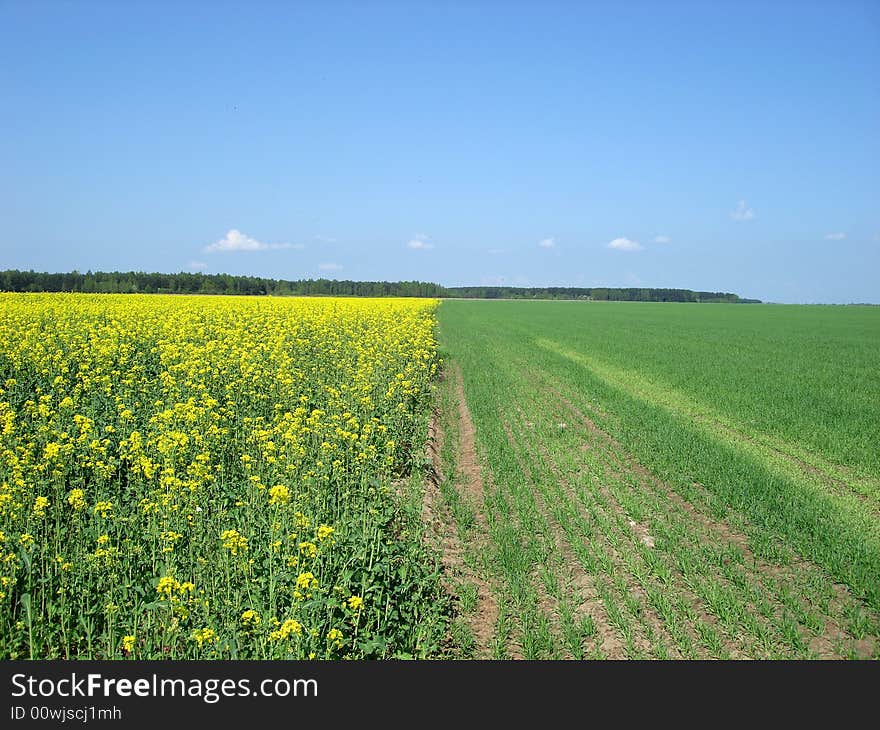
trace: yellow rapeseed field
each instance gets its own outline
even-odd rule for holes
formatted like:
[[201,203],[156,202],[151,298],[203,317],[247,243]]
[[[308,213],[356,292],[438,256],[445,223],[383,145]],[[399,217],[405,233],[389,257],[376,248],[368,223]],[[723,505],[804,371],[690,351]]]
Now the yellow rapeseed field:
[[126,295],[0,294],[0,658],[94,657],[99,658],[323,658],[430,654],[430,623],[423,611],[435,602],[430,574],[418,574],[418,540],[407,539],[409,526],[400,511],[400,486],[421,443],[438,363],[434,317],[437,301]]

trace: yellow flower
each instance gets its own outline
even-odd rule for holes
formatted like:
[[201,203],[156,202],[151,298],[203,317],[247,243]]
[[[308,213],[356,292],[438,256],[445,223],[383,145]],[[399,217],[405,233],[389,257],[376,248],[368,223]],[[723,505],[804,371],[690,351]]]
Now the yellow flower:
[[146,498],[140,499],[139,505],[144,514],[149,514],[158,511],[158,504]]
[[307,529],[311,523],[308,517],[307,517],[301,512],[298,511],[294,513],[295,521],[295,526],[300,529]]
[[167,575],[160,578],[156,588],[157,593],[161,596],[168,598],[170,598],[174,590],[178,589],[180,585],[177,580],[172,577]]
[[258,626],[261,622],[261,618],[257,612],[251,608],[242,613],[241,618],[241,622],[243,626],[249,629]]
[[99,514],[102,518],[106,518],[110,517],[113,507],[113,503],[110,501],[98,501],[93,509],[93,513],[97,515]]
[[174,551],[176,542],[182,538],[183,534],[173,531],[166,531],[160,534],[160,539],[167,544],[165,544],[162,549],[162,553],[170,553]]
[[97,540],[98,545],[103,545],[101,546],[108,544],[110,541],[109,535],[104,534],[100,536],[99,536]]
[[317,547],[314,543],[310,542],[301,542],[298,547],[301,554],[306,556],[310,558],[314,558],[317,554]]
[[88,506],[84,497],[84,490],[77,488],[71,490],[67,498],[68,504],[77,512],[84,510]]
[[342,644],[343,634],[340,630],[336,628],[332,628],[327,634],[327,640],[337,648],[341,648]]
[[280,485],[276,485],[269,489],[269,496],[270,494],[269,504],[273,505],[277,504],[281,505],[289,503],[291,496],[290,490],[286,486]]
[[34,537],[29,533],[23,533],[20,537],[19,542],[22,546],[26,546],[30,545],[34,543]]
[[318,582],[313,573],[309,572],[299,574],[297,578],[296,583],[298,588],[306,590],[317,588]]
[[235,529],[224,530],[220,537],[222,541],[223,547],[230,551],[232,555],[236,555],[240,552],[246,552],[248,548],[248,540]]
[[302,625],[297,621],[293,619],[286,619],[277,630],[273,631],[269,634],[269,639],[272,641],[287,639],[291,634],[296,635],[300,635],[302,632]]
[[121,645],[123,650],[127,652],[132,652],[134,648],[136,639],[135,635],[125,635],[122,640]]
[[334,528],[329,526],[325,524],[320,524],[317,530],[317,539],[320,541],[330,538],[334,532]]
[[362,609],[364,601],[361,597],[356,595],[352,595],[347,602],[348,605],[351,610],[356,611]]
[[206,644],[213,644],[216,640],[216,635],[213,629],[207,628],[195,629],[192,633],[190,638],[198,643],[200,648]]
[[49,503],[48,497],[43,496],[38,496],[35,500],[33,507],[33,513],[35,517],[41,518],[45,516],[45,511]]

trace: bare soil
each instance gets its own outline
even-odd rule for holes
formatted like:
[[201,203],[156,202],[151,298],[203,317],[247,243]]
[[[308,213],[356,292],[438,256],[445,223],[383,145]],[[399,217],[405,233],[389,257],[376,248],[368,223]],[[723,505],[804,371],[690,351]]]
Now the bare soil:
[[[430,422],[427,455],[432,462],[425,488],[423,508],[423,521],[426,526],[426,537],[440,552],[445,579],[444,586],[450,594],[456,595],[456,584],[464,582],[473,584],[477,589],[476,610],[460,613],[460,618],[470,630],[475,642],[475,659],[489,659],[499,611],[490,584],[467,563],[459,535],[459,528],[453,515],[443,501],[440,487],[444,479],[441,453],[447,436],[444,431],[441,414],[435,411]],[[452,483],[472,509],[477,527],[473,541],[477,550],[486,545],[487,524],[483,508],[484,492],[483,479],[477,458],[474,437],[474,426],[464,396],[460,370],[452,370],[458,404],[458,434],[456,470]]]

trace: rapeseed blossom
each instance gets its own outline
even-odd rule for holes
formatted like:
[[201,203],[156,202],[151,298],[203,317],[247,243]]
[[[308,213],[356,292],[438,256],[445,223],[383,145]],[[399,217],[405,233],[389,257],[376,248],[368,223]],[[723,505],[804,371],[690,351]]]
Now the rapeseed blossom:
[[[391,300],[0,293],[0,360],[7,368],[0,380],[0,611],[1,659],[28,657],[32,639],[48,659],[91,648],[91,658],[137,654],[139,658],[199,658],[208,646],[215,656],[227,656],[231,645],[242,658],[325,656],[330,650],[357,653],[363,635],[342,633],[367,596],[390,589],[379,572],[355,579],[351,572],[391,543],[387,518],[393,483],[408,471],[412,449],[420,446],[438,364],[433,300]],[[271,621],[269,612],[284,604],[297,617]],[[32,612],[29,628],[20,620],[24,594]],[[367,631],[364,614],[357,631]]]

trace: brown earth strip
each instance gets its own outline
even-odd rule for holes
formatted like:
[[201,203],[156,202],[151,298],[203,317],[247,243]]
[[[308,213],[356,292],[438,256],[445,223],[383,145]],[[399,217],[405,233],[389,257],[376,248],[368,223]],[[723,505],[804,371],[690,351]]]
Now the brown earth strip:
[[[467,564],[464,549],[459,538],[458,526],[450,510],[443,502],[440,486],[444,481],[441,453],[446,436],[439,413],[435,411],[430,422],[426,451],[431,464],[425,487],[422,518],[426,528],[426,537],[440,553],[445,578],[444,588],[455,596],[455,582],[464,581],[473,584],[478,589],[475,611],[461,614],[461,618],[474,637],[476,658],[489,658],[498,616],[498,607],[488,582]],[[487,524],[483,509],[483,482],[476,456],[474,441],[474,427],[465,403],[460,371],[456,368],[453,373],[456,383],[455,390],[458,402],[459,436],[456,452],[456,474],[450,483],[465,496],[474,512],[477,527],[474,546],[478,551],[486,540]]]
[[463,380],[459,365],[455,364],[453,370],[455,381],[455,392],[458,405],[459,444],[457,466],[459,473],[463,479],[464,494],[468,496],[470,503],[474,510],[477,523],[484,533],[488,532],[487,522],[483,512],[484,496],[484,485],[475,445],[475,428],[467,404],[463,387]]

